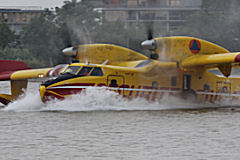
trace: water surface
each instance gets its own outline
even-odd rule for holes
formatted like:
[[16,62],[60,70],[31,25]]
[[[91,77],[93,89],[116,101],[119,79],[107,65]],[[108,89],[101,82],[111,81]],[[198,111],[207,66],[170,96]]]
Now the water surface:
[[[180,102],[176,99],[163,104],[151,103],[141,100],[129,102],[121,98],[114,93],[110,92],[103,92],[97,89],[91,89],[84,95],[76,95],[69,99],[64,101],[54,101],[48,104],[43,104],[40,100],[38,90],[39,83],[30,83],[29,88],[26,95],[19,100],[0,110],[0,159],[22,159],[26,160],[39,159],[92,159],[101,160],[112,159],[154,159],[227,159],[237,159],[240,155],[240,109],[228,107],[222,108],[215,107],[203,108],[205,106],[197,106]],[[0,87],[1,92],[9,92],[7,82],[1,82]]]

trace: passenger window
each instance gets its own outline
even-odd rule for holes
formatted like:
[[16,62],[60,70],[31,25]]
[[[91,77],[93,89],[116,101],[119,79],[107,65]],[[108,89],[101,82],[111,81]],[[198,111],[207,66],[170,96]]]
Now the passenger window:
[[118,87],[117,82],[117,80],[113,79],[112,78],[110,85],[110,87]]
[[146,60],[139,63],[139,64],[134,67],[137,68],[145,66],[151,62],[151,60]]
[[208,84],[204,84],[204,86],[203,87],[205,92],[209,92],[210,90],[210,85]]
[[91,76],[103,76],[103,73],[100,67],[94,67],[93,72],[92,70]]
[[90,72],[92,69],[92,67],[83,67],[79,73],[77,74],[83,76],[88,76]]

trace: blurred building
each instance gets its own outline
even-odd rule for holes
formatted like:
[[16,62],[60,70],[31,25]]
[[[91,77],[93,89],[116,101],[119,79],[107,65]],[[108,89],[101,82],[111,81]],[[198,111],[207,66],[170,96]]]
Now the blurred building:
[[2,23],[4,22],[9,25],[9,27],[17,33],[17,34],[22,30],[23,26],[24,26],[30,22],[32,18],[40,16],[43,10],[42,11],[41,7],[0,7],[0,23]]
[[187,17],[196,13],[200,8],[203,0],[86,0],[89,2],[98,10],[103,13],[103,17],[109,21],[115,21],[119,19],[124,20],[127,24],[140,23],[153,22],[157,22],[161,25],[161,29],[165,31],[170,32],[180,27],[185,22]]

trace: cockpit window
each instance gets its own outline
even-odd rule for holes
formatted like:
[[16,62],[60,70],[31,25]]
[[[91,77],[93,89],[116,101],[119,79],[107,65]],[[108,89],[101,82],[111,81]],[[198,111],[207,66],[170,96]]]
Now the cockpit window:
[[63,73],[64,74],[68,74],[68,73],[72,74],[76,74],[77,72],[80,68],[80,66],[70,66],[68,67],[67,67]]
[[78,75],[87,76],[88,76],[90,72],[92,69],[92,67],[83,67],[79,73],[78,74]]
[[135,69],[136,68],[142,67],[150,63],[152,61],[150,60],[146,60],[141,62],[137,65],[136,65]]
[[92,70],[91,76],[103,76],[103,73],[100,67],[94,67],[93,72]]

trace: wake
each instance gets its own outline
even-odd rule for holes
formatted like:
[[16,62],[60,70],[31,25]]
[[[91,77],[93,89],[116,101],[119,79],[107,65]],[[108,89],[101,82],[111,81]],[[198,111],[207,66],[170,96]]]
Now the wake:
[[100,88],[93,87],[91,88],[87,88],[86,91],[79,94],[73,95],[61,101],[55,99],[45,104],[41,101],[40,96],[38,91],[28,91],[17,100],[0,110],[3,111],[26,112],[45,111],[65,111],[69,112],[94,111],[130,111],[151,110],[165,110],[188,109],[195,109],[205,107],[212,107],[210,106],[188,103],[175,97],[167,96],[163,97],[162,102],[150,102],[144,99],[135,99],[130,101],[118,95],[118,93]]

